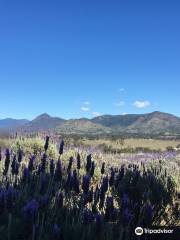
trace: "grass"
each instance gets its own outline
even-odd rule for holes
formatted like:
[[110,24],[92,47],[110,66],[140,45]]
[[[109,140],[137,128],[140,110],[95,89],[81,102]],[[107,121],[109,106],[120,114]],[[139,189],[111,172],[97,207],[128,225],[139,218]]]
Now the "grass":
[[[151,150],[157,150],[164,151],[170,146],[174,148],[179,144],[180,144],[180,140],[166,140],[150,139],[136,138],[138,139],[132,138],[126,139],[123,141],[123,145],[121,139],[117,140],[105,139],[99,139],[91,140],[86,138],[79,140],[74,140],[73,138],[69,138],[71,139],[68,139],[68,143],[73,144],[93,147],[97,147],[102,145],[103,144],[116,149],[129,148],[137,148],[141,147],[144,148],[148,148]],[[7,147],[11,145],[14,141],[13,139],[1,138],[0,139],[0,146],[2,149]],[[37,141],[40,141],[38,140],[40,139],[36,138]],[[32,140],[27,140],[30,141]]]
[[85,139],[82,143],[85,145],[92,146],[97,146],[102,144],[106,144],[108,146],[119,149],[126,148],[137,148],[139,147],[148,148],[152,150],[159,150],[163,151],[167,149],[166,148],[170,146],[172,147],[176,147],[179,143],[180,145],[180,140],[166,140],[148,139],[137,139],[129,138],[131,139],[126,139],[124,140],[124,144],[121,143],[121,139],[115,141],[103,139],[97,140],[89,140]]

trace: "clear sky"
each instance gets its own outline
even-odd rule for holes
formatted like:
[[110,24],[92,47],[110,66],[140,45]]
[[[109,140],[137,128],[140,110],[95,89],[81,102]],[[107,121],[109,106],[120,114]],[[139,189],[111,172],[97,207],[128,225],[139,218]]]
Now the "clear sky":
[[52,115],[67,118],[90,117],[100,114],[144,113],[157,110],[171,113],[180,116],[180,14],[180,0],[93,0],[89,1],[67,0],[1,0],[0,5],[0,118],[10,117],[17,118],[27,118],[31,119],[40,114],[46,112]]

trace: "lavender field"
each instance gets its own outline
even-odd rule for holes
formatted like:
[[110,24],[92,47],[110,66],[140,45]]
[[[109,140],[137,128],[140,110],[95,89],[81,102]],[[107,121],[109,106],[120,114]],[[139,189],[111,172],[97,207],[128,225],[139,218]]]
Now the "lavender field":
[[85,1],[33,0],[27,1],[18,0],[14,1],[0,1],[0,240],[180,240],[180,64],[180,1],[160,0],[149,1],[137,0],[122,1],[114,0]]
[[46,137],[46,139],[16,139],[9,148],[1,149],[0,158],[0,239],[5,240],[31,240],[39,239],[49,240],[53,239],[60,240],[83,239],[112,240],[136,239],[134,229],[138,226],[144,227],[161,226],[179,226],[180,222],[180,155],[178,151],[165,151],[158,153],[144,153],[134,154],[130,153],[122,154],[115,154],[105,153],[96,148],[86,148],[83,146],[78,147],[66,144],[63,140],[59,141]]

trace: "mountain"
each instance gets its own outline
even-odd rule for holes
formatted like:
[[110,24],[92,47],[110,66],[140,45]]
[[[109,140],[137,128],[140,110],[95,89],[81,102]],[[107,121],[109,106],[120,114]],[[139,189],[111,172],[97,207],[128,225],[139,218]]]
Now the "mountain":
[[138,114],[116,115],[117,116],[108,115],[100,116],[92,119],[92,122],[100,124],[106,127],[110,127],[114,133],[119,133],[140,134],[173,134],[177,133],[180,134],[180,118],[170,114],[156,111],[151,113],[145,114]]
[[130,126],[127,127],[127,131],[131,133],[135,132],[139,133],[152,134],[156,134],[160,133],[169,134],[174,133],[172,134],[179,133],[180,133],[180,118],[177,117],[170,114],[159,112],[155,112],[142,116]]
[[134,123],[140,116],[141,115],[135,114],[129,114],[125,115],[104,115],[96,117],[91,120],[93,123],[97,123],[107,127],[113,128],[116,127],[126,127]]
[[71,120],[67,121],[63,124],[62,125],[57,127],[55,130],[57,133],[61,133],[68,134],[66,133],[73,134],[85,134],[92,135],[105,134],[109,134],[111,133],[111,129],[107,127],[103,126],[102,125],[97,123],[93,123],[91,120],[87,119],[78,119],[76,120]]
[[33,120],[25,124],[21,127],[21,131],[32,132],[43,131],[47,130],[54,129],[58,126],[59,126],[66,122],[67,121],[63,119],[58,117],[52,117],[46,113],[40,115]]
[[6,130],[15,129],[28,123],[29,121],[25,119],[18,119],[20,120],[9,118],[5,118],[7,119],[0,119],[0,130]]
[[143,114],[112,115],[104,115],[100,116],[90,119],[86,118],[66,120],[58,117],[53,117],[45,113],[37,117],[33,121],[24,120],[20,120],[8,119],[0,120],[0,130],[8,128],[12,130],[17,130],[20,132],[27,132],[32,133],[34,132],[50,130],[58,134],[64,134],[99,135],[121,135],[140,136],[155,135],[180,136],[180,118],[170,114],[156,111],[151,113]]

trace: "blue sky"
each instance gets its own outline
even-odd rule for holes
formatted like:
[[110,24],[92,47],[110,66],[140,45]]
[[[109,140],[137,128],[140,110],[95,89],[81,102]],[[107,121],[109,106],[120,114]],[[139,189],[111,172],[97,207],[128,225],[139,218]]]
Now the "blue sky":
[[99,114],[115,114],[152,112],[156,110],[168,112],[180,116],[180,13],[180,1],[154,0],[149,1],[139,0],[103,0],[80,1],[36,0],[8,0],[0,2],[0,118],[10,117],[17,118],[33,118],[39,114],[46,112],[52,115],[67,118],[92,117]]

